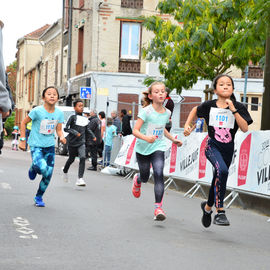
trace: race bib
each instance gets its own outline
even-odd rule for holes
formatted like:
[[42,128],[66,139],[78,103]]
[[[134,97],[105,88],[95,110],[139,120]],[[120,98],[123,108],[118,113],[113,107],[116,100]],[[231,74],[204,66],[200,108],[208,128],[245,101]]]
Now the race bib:
[[45,119],[41,121],[40,128],[40,133],[43,134],[47,135],[49,134],[53,134],[55,132],[57,124],[58,124],[58,120],[51,120]]
[[234,127],[235,122],[235,118],[231,111],[227,109],[218,108],[214,108],[212,107],[210,111],[210,114],[209,125],[215,127],[224,128],[228,128],[233,129]]
[[157,139],[162,139],[164,135],[164,130],[165,126],[162,126],[153,124],[149,124],[147,130],[146,135],[148,136],[152,136],[152,135],[157,137]]
[[88,124],[88,118],[87,118],[83,116],[77,115],[76,120],[76,125],[84,127],[85,126]]

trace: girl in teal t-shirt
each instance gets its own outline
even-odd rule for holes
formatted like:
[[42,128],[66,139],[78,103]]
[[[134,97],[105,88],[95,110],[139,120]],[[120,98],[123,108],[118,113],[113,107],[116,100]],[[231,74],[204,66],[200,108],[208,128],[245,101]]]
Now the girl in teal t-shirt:
[[32,110],[21,123],[21,135],[19,148],[26,151],[25,137],[26,124],[32,121],[32,127],[29,140],[30,150],[31,148],[32,164],[28,172],[28,175],[31,180],[35,179],[37,174],[41,174],[42,178],[40,182],[38,190],[34,199],[36,207],[44,207],[45,205],[42,198],[50,182],[53,173],[55,154],[55,130],[61,142],[65,144],[66,140],[62,131],[62,124],[64,121],[64,117],[63,112],[55,107],[55,105],[59,98],[58,90],[55,87],[51,86],[43,89],[42,97],[44,102],[43,106],[39,106]]
[[179,146],[183,143],[175,138],[164,128],[169,121],[171,113],[162,105],[166,97],[165,83],[159,82],[152,83],[147,92],[142,93],[145,95],[143,108],[138,115],[138,119],[133,130],[134,136],[138,138],[135,146],[136,156],[139,168],[139,173],[134,176],[132,190],[134,197],[139,198],[141,193],[141,182],[145,183],[148,181],[150,173],[150,164],[152,164],[154,175],[155,208],[154,219],[162,221],[166,218],[164,211],[162,209],[162,202],[164,191],[164,180],[163,176],[164,162],[164,155],[166,144],[164,136],[166,137]]

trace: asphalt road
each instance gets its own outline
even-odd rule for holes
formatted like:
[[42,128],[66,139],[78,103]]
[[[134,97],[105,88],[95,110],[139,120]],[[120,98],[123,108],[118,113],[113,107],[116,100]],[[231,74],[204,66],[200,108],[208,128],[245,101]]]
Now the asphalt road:
[[231,227],[221,227],[213,225],[208,229],[203,228],[200,222],[201,217],[200,198],[186,199],[182,193],[170,190],[166,192],[164,200],[164,209],[168,218],[163,222],[153,221],[154,203],[153,185],[149,183],[143,186],[141,199],[134,199],[131,193],[131,181],[122,177],[106,175],[99,172],[86,171],[84,179],[88,185],[84,188],[75,187],[78,165],[78,160],[73,164],[70,170],[68,183],[63,182],[61,175],[61,169],[67,157],[57,156],[53,178],[44,196],[46,208],[38,208],[34,206],[33,199],[39,183],[40,176],[34,181],[30,181],[26,175],[31,161],[30,153],[12,151],[5,147],[0,159],[0,270],[62,269],[69,270],[122,269],[151,270],[167,269],[221,269],[270,269],[270,224],[267,217],[248,210],[232,208],[227,211],[227,215],[231,223]]

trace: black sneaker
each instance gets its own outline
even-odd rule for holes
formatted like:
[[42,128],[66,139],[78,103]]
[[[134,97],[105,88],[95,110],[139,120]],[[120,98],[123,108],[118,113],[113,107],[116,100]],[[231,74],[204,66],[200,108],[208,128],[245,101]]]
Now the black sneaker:
[[219,211],[218,212],[215,216],[213,222],[214,224],[222,226],[229,226],[230,224],[230,223],[225,214],[225,211],[223,210]]
[[206,228],[210,226],[211,224],[212,219],[211,218],[212,211],[209,213],[205,211],[205,206],[207,203],[206,201],[201,203],[201,208],[203,212],[203,215],[201,221],[204,227],[206,227]]
[[86,169],[92,171],[97,171],[97,168],[93,166],[90,167]]

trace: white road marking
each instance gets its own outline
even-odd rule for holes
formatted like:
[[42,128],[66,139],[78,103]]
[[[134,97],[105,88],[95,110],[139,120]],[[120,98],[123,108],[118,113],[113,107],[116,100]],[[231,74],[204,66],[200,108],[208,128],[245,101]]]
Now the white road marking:
[[9,189],[10,191],[11,187],[9,183],[1,182],[0,184],[3,189]]
[[15,217],[17,218],[13,218],[13,222],[16,227],[17,227],[16,230],[18,232],[23,235],[18,236],[23,239],[38,239],[38,236],[34,234],[34,230],[28,227],[29,225],[30,227],[30,223],[27,219],[20,217]]

